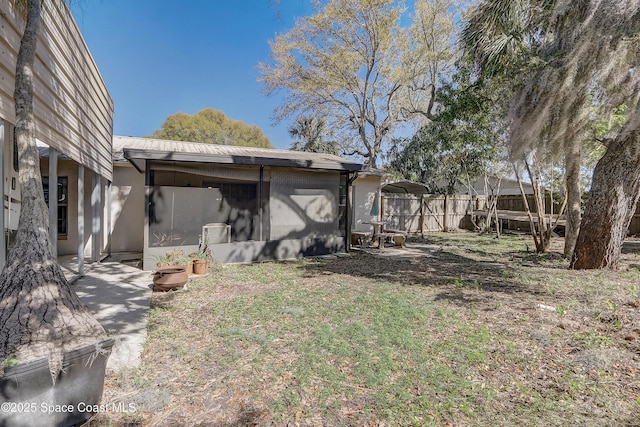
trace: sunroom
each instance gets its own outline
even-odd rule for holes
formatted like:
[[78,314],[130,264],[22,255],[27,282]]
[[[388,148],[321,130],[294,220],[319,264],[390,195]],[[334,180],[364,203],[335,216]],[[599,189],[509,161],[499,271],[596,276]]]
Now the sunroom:
[[274,259],[290,259],[304,256],[330,254],[347,250],[350,222],[348,197],[350,185],[361,165],[336,156],[324,154],[135,138],[116,137],[114,144],[122,145],[123,157],[145,176],[144,270],[155,269],[155,261],[167,252],[182,249],[187,253],[198,251],[199,245],[208,245],[215,260],[222,263],[253,262]]

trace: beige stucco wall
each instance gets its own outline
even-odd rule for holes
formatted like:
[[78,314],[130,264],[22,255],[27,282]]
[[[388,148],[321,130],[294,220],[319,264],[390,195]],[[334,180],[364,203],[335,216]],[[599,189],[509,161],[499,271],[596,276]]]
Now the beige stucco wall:
[[359,176],[354,182],[352,189],[353,211],[353,222],[352,231],[368,232],[372,232],[372,226],[366,223],[372,220],[379,220],[379,216],[373,216],[370,214],[375,199],[378,195],[382,182],[382,177],[374,175]]
[[128,164],[114,165],[114,179],[111,189],[111,252],[142,252],[144,245],[144,200],[145,196],[144,175]]
[[[34,70],[35,79],[34,106],[37,136],[40,140],[108,179],[112,179],[112,164],[111,153],[113,118],[113,102],[94,61],[72,17],[64,0],[48,0],[43,2],[42,23],[38,40]],[[13,6],[13,1],[0,1],[0,28],[2,32],[0,39],[0,117],[15,124],[15,116],[13,96],[15,80],[15,65],[25,21]]]

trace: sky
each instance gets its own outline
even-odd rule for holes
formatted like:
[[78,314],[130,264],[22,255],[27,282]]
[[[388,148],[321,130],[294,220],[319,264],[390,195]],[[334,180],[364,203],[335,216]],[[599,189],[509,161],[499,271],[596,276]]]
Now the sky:
[[270,50],[268,43],[276,34],[286,32],[294,26],[296,18],[312,14],[313,10],[309,0],[191,0],[181,2],[163,0],[75,0],[71,6],[71,10],[112,97],[115,105],[114,136],[148,136],[158,129],[169,115],[179,112],[194,114],[204,108],[210,107],[222,111],[230,118],[259,126],[275,148],[286,149],[292,144],[286,128],[291,124],[285,121],[275,127],[273,122],[274,110],[281,102],[281,96],[264,96],[262,85],[259,81],[258,63],[269,61]]

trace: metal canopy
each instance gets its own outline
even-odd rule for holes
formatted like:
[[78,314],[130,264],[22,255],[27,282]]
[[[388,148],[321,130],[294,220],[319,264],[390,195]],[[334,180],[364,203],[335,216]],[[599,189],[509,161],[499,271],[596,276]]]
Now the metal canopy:
[[414,194],[428,194],[427,187],[423,184],[406,180],[405,180],[386,184],[382,186],[381,191],[387,193]]

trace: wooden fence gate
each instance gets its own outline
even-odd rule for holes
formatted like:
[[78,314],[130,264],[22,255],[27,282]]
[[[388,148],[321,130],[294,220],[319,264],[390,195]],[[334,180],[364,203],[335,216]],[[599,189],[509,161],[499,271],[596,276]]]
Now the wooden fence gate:
[[386,228],[400,230],[412,234],[442,231],[453,231],[459,229],[473,229],[470,213],[476,208],[477,197],[462,195],[447,196],[441,195],[419,195],[383,193],[381,199],[381,218],[387,224]]

